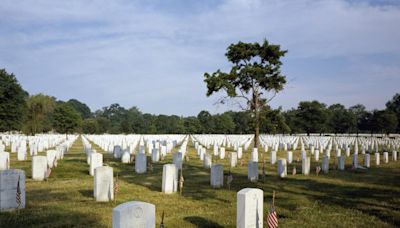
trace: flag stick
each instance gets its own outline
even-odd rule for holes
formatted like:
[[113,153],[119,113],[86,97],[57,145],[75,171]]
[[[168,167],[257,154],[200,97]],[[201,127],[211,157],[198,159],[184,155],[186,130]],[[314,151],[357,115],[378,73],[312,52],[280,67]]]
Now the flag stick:
[[274,207],[275,193],[275,191],[273,191],[273,195],[272,202],[273,207]]

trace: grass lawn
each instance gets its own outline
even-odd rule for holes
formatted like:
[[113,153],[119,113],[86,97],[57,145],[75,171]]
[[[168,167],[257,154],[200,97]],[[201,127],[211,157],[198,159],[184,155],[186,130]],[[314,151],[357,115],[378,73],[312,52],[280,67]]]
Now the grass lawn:
[[[176,194],[168,195],[161,193],[162,171],[163,164],[172,163],[172,153],[165,160],[154,165],[154,170],[145,174],[135,174],[133,164],[123,164],[108,154],[104,154],[104,164],[114,168],[114,174],[118,171],[120,189],[116,202],[102,203],[95,202],[93,195],[93,178],[89,174],[81,139],[79,138],[53,171],[49,181],[39,182],[31,180],[31,158],[27,161],[16,161],[16,153],[11,153],[11,167],[26,170],[26,209],[16,212],[0,212],[0,227],[112,227],[112,210],[116,205],[129,201],[145,201],[156,205],[157,227],[161,220],[161,213],[165,211],[165,227],[236,227],[236,193],[241,189],[247,187],[264,189],[264,213],[268,211],[273,189],[276,193],[275,203],[281,227],[400,227],[400,161],[383,164],[383,155],[380,167],[375,167],[374,156],[371,156],[371,168],[367,170],[351,170],[350,157],[346,158],[346,171],[331,171],[327,174],[314,175],[317,163],[312,160],[310,176],[297,175],[291,176],[293,165],[297,165],[297,173],[301,173],[301,162],[295,162],[288,166],[288,178],[279,180],[276,172],[277,166],[269,164],[269,153],[265,153],[267,164],[267,174],[265,182],[252,183],[247,180],[247,162],[243,165],[232,169],[234,179],[232,188],[212,189],[210,183],[209,170],[204,169],[190,142],[187,150],[191,160],[184,163],[185,186],[182,195]],[[224,165],[224,173],[228,172],[228,159],[217,161]],[[250,158],[249,152],[244,152],[244,162]],[[286,152],[279,151],[277,157],[286,157]],[[300,152],[295,150],[294,161],[300,157]],[[94,146],[98,152],[103,152],[99,147]],[[362,165],[362,154],[358,160]]]

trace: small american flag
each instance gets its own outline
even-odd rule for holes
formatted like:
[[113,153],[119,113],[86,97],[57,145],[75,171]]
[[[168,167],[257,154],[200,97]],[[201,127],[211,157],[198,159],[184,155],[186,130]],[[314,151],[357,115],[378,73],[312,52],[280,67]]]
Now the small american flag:
[[278,227],[278,217],[273,204],[272,202],[270,209],[268,213],[267,222],[269,228],[274,228]]
[[16,196],[16,200],[17,208],[19,208],[21,204],[21,196],[20,181],[20,176],[19,176],[17,184]]

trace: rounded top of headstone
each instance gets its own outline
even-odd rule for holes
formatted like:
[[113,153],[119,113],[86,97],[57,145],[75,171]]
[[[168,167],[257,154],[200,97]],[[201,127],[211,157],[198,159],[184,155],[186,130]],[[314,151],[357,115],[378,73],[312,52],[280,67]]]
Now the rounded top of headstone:
[[245,189],[241,189],[237,194],[245,194],[253,192],[256,193],[263,193],[263,190],[256,188],[243,188]]

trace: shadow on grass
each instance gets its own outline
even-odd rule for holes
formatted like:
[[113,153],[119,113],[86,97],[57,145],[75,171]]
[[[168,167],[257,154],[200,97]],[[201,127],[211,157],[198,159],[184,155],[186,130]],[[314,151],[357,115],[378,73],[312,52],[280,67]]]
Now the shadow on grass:
[[[349,209],[354,209],[366,214],[376,217],[382,221],[400,227],[400,217],[394,217],[392,211],[400,211],[400,205],[396,203],[394,198],[400,194],[397,190],[378,188],[349,186],[335,183],[324,183],[317,180],[305,179],[297,179],[289,181],[292,186],[297,186],[296,189],[301,191],[292,191],[287,189],[283,189],[286,193],[303,195],[314,201],[320,201],[325,205],[329,205],[341,207]],[[284,202],[279,205],[288,209],[293,210],[295,205],[288,205]]]
[[197,216],[188,216],[190,217],[185,217],[184,220],[193,224],[200,228],[204,227],[211,228],[223,228],[223,226],[222,226],[217,223],[201,217]]
[[74,208],[68,208],[62,205],[63,201],[71,200],[69,197],[68,193],[57,193],[41,189],[43,190],[36,190],[28,192],[29,195],[34,196],[35,200],[40,202],[61,201],[58,204],[48,205],[35,204],[35,202],[26,202],[28,203],[26,208],[19,211],[5,212],[0,213],[0,227],[78,227],[102,227],[103,225],[99,223],[100,219],[91,214],[77,212],[72,209]]

